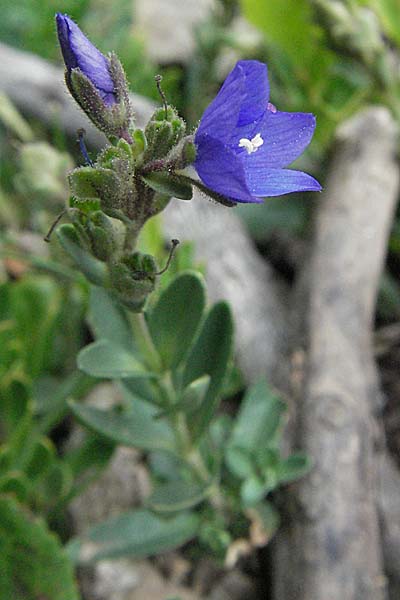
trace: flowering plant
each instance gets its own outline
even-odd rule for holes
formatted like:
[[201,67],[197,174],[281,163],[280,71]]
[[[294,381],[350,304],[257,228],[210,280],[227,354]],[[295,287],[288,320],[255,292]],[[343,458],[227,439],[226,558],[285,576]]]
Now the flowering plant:
[[[218,95],[206,110],[195,133],[188,133],[186,125],[174,108],[168,105],[160,88],[164,106],[155,111],[144,131],[134,127],[134,118],[123,68],[115,55],[105,56],[90,42],[68,15],[56,14],[58,36],[66,68],[65,76],[69,90],[90,119],[106,134],[110,143],[92,164],[81,137],[81,146],[88,165],[73,170],[69,177],[72,196],[69,211],[73,224],[59,229],[58,234],[61,243],[90,281],[107,288],[131,310],[142,311],[149,293],[153,291],[158,270],[154,258],[140,254],[135,248],[139,232],[148,219],[163,210],[172,197],[190,201],[193,185],[224,205],[233,206],[238,202],[262,202],[262,197],[321,188],[318,182],[307,173],[283,168],[299,156],[311,140],[315,126],[315,120],[312,114],[279,112],[269,101],[267,66],[257,61],[239,61],[227,78]],[[192,164],[200,179],[190,177],[185,169]]]
[[[57,239],[90,283],[90,322],[95,340],[78,353],[78,369],[92,378],[113,379],[121,393],[121,405],[106,411],[78,402],[70,402],[70,409],[80,422],[111,447],[120,444],[136,447],[150,454],[154,486],[144,509],[133,511],[103,525],[88,532],[84,539],[74,540],[70,551],[80,562],[125,554],[141,556],[173,548],[194,537],[230,564],[236,559],[235,539],[247,536],[247,552],[260,541],[251,540],[251,524],[264,532],[263,543],[267,542],[277,528],[279,518],[272,504],[264,498],[281,483],[294,480],[309,469],[308,458],[300,454],[284,457],[280,453],[279,438],[285,406],[262,381],[249,390],[235,419],[217,416],[216,410],[231,372],[233,321],[229,306],[224,301],[207,308],[204,281],[198,273],[189,269],[170,278],[169,284],[152,295],[159,272],[154,257],[137,250],[137,238],[146,221],[163,210],[172,197],[191,200],[193,185],[224,205],[232,206],[239,202],[262,202],[262,196],[321,189],[317,181],[307,174],[283,168],[300,155],[312,137],[316,121],[311,114],[278,112],[269,101],[267,66],[256,61],[239,61],[202,118],[196,131],[191,133],[174,108],[168,105],[157,79],[164,106],[157,108],[144,130],[135,128],[126,79],[116,55],[104,56],[67,15],[56,14],[57,30],[66,69],[65,76],[68,89],[86,114],[110,141],[93,162],[80,135],[81,149],[87,164],[69,173],[71,196],[67,210],[71,223],[58,226]],[[193,178],[186,170],[193,165],[200,179]],[[90,540],[90,548],[79,549]]]

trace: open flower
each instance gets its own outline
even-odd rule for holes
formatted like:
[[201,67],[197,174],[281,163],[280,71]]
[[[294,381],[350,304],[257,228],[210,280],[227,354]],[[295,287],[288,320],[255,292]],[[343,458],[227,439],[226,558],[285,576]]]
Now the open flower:
[[202,182],[211,190],[237,202],[262,202],[263,197],[280,195],[298,191],[318,191],[322,188],[314,178],[303,172],[284,168],[295,160],[304,150],[311,140],[315,127],[315,117],[308,113],[290,113],[278,111],[269,101],[269,85],[266,65],[257,61],[251,60],[238,62],[227,78],[217,96],[205,111],[195,136],[195,143],[197,150],[195,167]]
[[74,69],[79,69],[89,79],[100,95],[104,103],[108,106],[114,105],[117,101],[115,94],[115,85],[110,72],[110,61],[93,45],[69,16],[57,13],[56,18],[58,36],[63,56],[68,74]]

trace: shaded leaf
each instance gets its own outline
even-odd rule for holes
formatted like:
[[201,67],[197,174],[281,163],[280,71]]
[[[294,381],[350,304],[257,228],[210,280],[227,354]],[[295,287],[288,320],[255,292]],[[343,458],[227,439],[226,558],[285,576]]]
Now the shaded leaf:
[[191,539],[197,534],[199,523],[199,517],[192,513],[182,513],[177,516],[166,519],[162,519],[151,512],[143,509],[128,512],[107,521],[90,529],[82,539],[72,541],[72,550],[71,554],[76,556],[79,545],[83,542],[87,541],[94,544],[90,554],[85,551],[85,556],[81,558],[81,562],[92,562],[97,560],[127,556],[138,558],[142,558],[177,548]]
[[187,272],[177,276],[161,294],[156,304],[146,315],[147,324],[155,346],[166,368],[175,368],[187,353],[197,330],[205,307],[205,287],[202,277],[194,272]]
[[108,274],[106,265],[99,260],[95,258],[80,246],[79,239],[74,228],[71,224],[60,225],[56,231],[57,237],[63,249],[67,252],[81,272],[85,275],[90,282],[99,285],[103,285],[107,282]]
[[154,377],[155,375],[147,370],[136,358],[133,354],[129,352],[122,347],[105,339],[102,339],[87,346],[79,353],[77,361],[79,369],[92,376],[106,378],[113,378],[117,379],[121,378],[140,377]]
[[210,310],[187,360],[183,374],[183,387],[187,386],[204,375],[210,375],[210,382],[202,404],[193,417],[192,428],[197,436],[201,435],[212,419],[216,406],[219,393],[222,387],[232,349],[233,327],[233,320],[229,306],[224,302],[218,302]]
[[173,435],[167,424],[161,420],[153,419],[157,409],[151,405],[137,399],[129,409],[123,410],[103,410],[87,405],[71,402],[70,407],[75,416],[83,425],[112,441],[124,445],[149,450],[165,450],[174,451],[174,440]]
[[90,290],[89,323],[97,339],[105,339],[118,345],[130,351],[134,350],[131,332],[131,328],[125,311],[121,306],[104,288],[91,285]]
[[310,457],[304,454],[297,453],[299,454],[293,454],[286,459],[280,462],[277,468],[277,476],[279,483],[288,483],[296,480],[302,477],[308,473],[312,467],[312,461]]
[[196,484],[183,481],[171,481],[164,484],[158,485],[147,501],[149,508],[158,512],[178,512],[195,506],[205,499],[209,490],[209,486],[203,486]]
[[261,380],[250,388],[247,392],[241,404],[240,409],[234,423],[229,443],[230,446],[257,450],[260,447],[264,447],[273,442],[281,423],[282,416],[286,409],[286,405],[273,393],[265,381]]

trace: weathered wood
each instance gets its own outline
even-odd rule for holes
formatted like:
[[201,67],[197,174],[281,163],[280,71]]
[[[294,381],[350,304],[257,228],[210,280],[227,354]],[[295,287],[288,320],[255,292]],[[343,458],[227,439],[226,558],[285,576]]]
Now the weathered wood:
[[309,289],[303,300],[306,306],[304,331],[306,335],[304,382],[300,387],[297,409],[297,444],[314,458],[315,465],[310,475],[292,489],[290,519],[277,544],[275,599],[282,600],[381,600],[387,597],[383,567],[377,503],[378,497],[378,459],[375,443],[383,440],[374,416],[381,403],[372,352],[371,336],[375,298],[399,184],[399,172],[395,161],[396,127],[388,111],[382,108],[370,108],[342,126],[328,182],[317,211],[314,240],[307,277]]

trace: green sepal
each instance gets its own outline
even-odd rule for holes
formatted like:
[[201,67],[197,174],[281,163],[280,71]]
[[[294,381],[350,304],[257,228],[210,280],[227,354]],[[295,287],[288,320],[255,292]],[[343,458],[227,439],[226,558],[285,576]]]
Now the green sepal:
[[164,195],[168,197],[173,197],[185,200],[191,200],[193,194],[192,185],[186,182],[181,180],[181,178],[167,172],[153,172],[142,176],[142,178],[148,186],[156,192]]
[[135,129],[132,136],[133,140],[132,152],[135,157],[139,156],[144,153],[147,147],[147,139],[145,134],[142,129]]
[[121,182],[113,170],[100,167],[94,168],[90,166],[84,166],[73,170],[68,177],[72,194],[78,198],[84,200],[88,199],[99,198],[103,209],[119,207],[119,198],[121,186]]
[[118,142],[117,147],[119,151],[123,154],[125,158],[130,159],[132,158],[132,146],[125,139],[121,138]]
[[137,269],[132,266],[132,259],[127,259],[123,262],[116,263],[109,265],[111,282],[113,291],[117,294],[118,299],[128,308],[136,312],[140,312],[143,308],[149,294],[154,290],[155,284],[155,279],[154,272],[150,272],[143,269],[144,265],[143,260],[139,264],[140,268]]
[[120,253],[123,247],[125,236],[125,232],[120,231],[114,220],[114,223],[101,211],[96,211],[90,215],[87,221],[86,229],[91,241],[91,245],[93,252],[98,259],[104,261],[111,260],[116,252]]
[[121,63],[116,54],[112,51],[109,58],[109,71],[114,84],[114,92],[117,98],[117,103],[111,106],[110,110],[113,114],[113,124],[117,131],[117,136],[121,139],[121,133],[127,133],[132,125],[133,117],[133,112],[129,96],[129,90],[125,72]]
[[109,280],[106,266],[101,262],[88,253],[86,249],[82,247],[79,237],[75,230],[74,225],[68,224],[60,226],[56,232],[57,237],[61,245],[73,260],[78,268],[87,278],[92,283],[102,286],[107,286]]
[[82,199],[75,196],[71,195],[68,202],[69,208],[78,210],[82,213],[87,214],[87,215],[95,211],[100,210],[100,199],[96,198],[92,198]]
[[113,137],[120,139],[123,134],[127,134],[131,125],[132,113],[126,82],[124,83],[125,76],[121,64],[113,54],[108,60],[110,73],[115,81],[116,86],[115,90],[118,102],[110,106],[106,105],[99,92],[92,82],[79,68],[75,68],[66,73],[66,82],[71,94],[94,124],[109,138]]
[[194,162],[196,158],[196,147],[194,143],[194,136],[187,136],[180,140],[179,143],[174,146],[166,157],[165,161],[169,169],[176,170],[180,170],[185,168]]
[[158,108],[151,118],[145,129],[145,134],[147,141],[147,148],[144,154],[144,162],[146,162],[165,157],[169,152],[184,136],[186,132],[186,124],[179,116],[176,110],[172,107],[168,105],[167,109],[163,108]]

